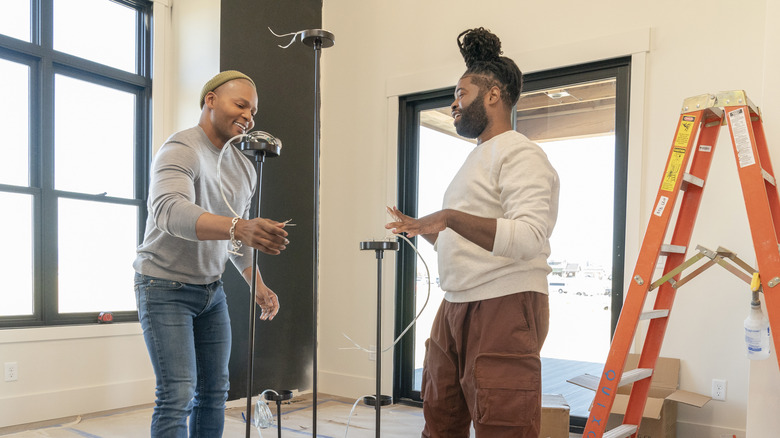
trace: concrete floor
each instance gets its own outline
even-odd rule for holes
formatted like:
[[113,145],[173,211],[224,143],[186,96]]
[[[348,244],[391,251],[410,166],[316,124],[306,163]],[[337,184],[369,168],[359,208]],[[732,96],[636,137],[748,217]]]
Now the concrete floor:
[[[40,437],[63,438],[136,438],[148,436],[153,406],[141,406],[121,410],[87,415],[36,424],[0,429],[0,435],[4,438],[29,438]],[[318,398],[317,421],[317,438],[366,438],[375,437],[375,413],[373,408],[349,399],[319,394]],[[381,411],[381,436],[385,438],[406,438],[419,436],[424,423],[421,408],[398,404],[383,407]],[[312,405],[310,396],[303,395],[282,404],[282,437],[311,436]],[[238,400],[227,403],[224,437],[245,437],[246,426],[242,416],[246,406],[246,400]],[[280,436],[276,423],[269,428],[257,431],[253,428],[251,432],[252,437],[271,438]],[[271,410],[276,416],[276,404],[271,404]],[[582,437],[577,434],[571,434],[571,438]],[[354,405],[354,411],[350,417]]]

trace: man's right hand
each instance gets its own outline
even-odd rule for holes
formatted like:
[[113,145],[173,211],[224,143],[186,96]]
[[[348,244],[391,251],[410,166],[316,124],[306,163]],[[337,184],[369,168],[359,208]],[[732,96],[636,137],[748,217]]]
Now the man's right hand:
[[[284,250],[289,242],[287,238],[288,233],[284,229],[285,223],[262,218],[257,218],[249,220],[239,219],[234,230],[234,237],[245,245],[271,255],[277,255]],[[198,219],[196,223],[196,229],[198,240],[231,240],[229,231],[232,225],[233,218],[204,212]]]
[[270,255],[277,255],[284,250],[289,242],[287,238],[288,233],[284,229],[284,223],[262,218],[257,218],[249,220],[240,219],[236,225],[234,234],[236,239],[240,240],[243,244]]

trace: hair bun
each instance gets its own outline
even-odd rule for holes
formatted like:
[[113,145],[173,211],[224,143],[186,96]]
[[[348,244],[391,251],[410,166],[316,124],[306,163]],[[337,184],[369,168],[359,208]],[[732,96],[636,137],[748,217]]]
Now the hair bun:
[[480,62],[490,62],[498,60],[502,53],[500,39],[488,30],[481,27],[473,29],[469,29],[458,35],[458,45],[467,67],[468,68],[475,63]]

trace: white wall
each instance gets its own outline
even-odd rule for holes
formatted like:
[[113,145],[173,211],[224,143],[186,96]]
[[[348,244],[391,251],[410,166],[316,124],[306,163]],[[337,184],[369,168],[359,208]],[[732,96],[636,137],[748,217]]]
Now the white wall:
[[153,402],[155,381],[138,324],[114,324],[110,325],[43,328],[0,331],[0,355],[4,362],[18,362],[18,382],[0,382],[0,427],[100,411]]
[[[0,427],[27,423],[119,408],[153,402],[155,381],[139,324],[126,323],[106,325],[36,328],[0,331],[0,362],[18,362],[19,380],[14,382],[0,381]],[[172,132],[196,124],[199,115],[198,98],[202,84],[219,71],[219,16],[220,0],[193,0],[181,1],[155,0],[154,40],[153,139],[155,151]],[[117,285],[132,293],[131,279],[117,279]]]
[[[770,360],[751,363],[747,420],[747,436],[752,437],[766,437],[776,435],[780,425],[780,421],[777,417],[777,409],[780,404],[780,375],[777,368],[777,351],[773,351]],[[768,0],[766,9],[763,80],[764,90],[762,101],[762,109],[766,115],[780,115],[780,84],[776,78],[780,78],[780,48],[777,43],[780,39],[780,28],[775,25],[780,17],[780,3]],[[780,165],[777,145],[780,144],[780,127],[777,122],[779,117],[775,116],[768,119],[764,126],[768,144],[775,144],[772,155],[776,176]],[[780,336],[777,332],[773,336]]]
[[[344,332],[363,345],[373,344],[375,293],[375,258],[358,250],[358,241],[384,237],[385,205],[395,204],[397,105],[397,94],[452,86],[465,69],[455,43],[458,33],[470,27],[485,26],[501,37],[504,50],[526,72],[600,59],[608,55],[635,55],[632,100],[626,273],[631,275],[670,146],[683,99],[694,95],[743,88],[756,104],[780,100],[780,90],[769,79],[778,77],[777,52],[768,43],[777,41],[777,31],[768,31],[770,17],[779,18],[777,10],[764,1],[738,2],[679,2],[671,0],[644,3],[607,0],[592,2],[525,2],[498,0],[480,3],[400,0],[395,2],[330,0],[324,4],[323,27],[336,35],[336,46],[323,52],[323,65],[320,374],[323,392],[353,397],[373,392],[374,365],[363,352],[338,349],[350,345],[340,334]],[[713,377],[728,380],[728,401],[710,403],[702,409],[680,406],[681,436],[717,437],[725,433],[745,436],[748,403],[764,396],[768,389],[756,384],[749,393],[750,381],[769,381],[777,391],[777,363],[752,368],[743,355],[742,322],[748,312],[749,288],[720,268],[711,270],[679,291],[661,355],[682,359],[681,387],[708,395]],[[750,263],[755,262],[728,133],[722,132],[691,245],[725,246]],[[384,330],[384,345],[392,340],[394,256],[389,255],[385,263]],[[762,437],[778,429],[777,415],[751,417],[751,436]],[[626,36],[636,36],[649,29],[649,50],[645,53],[622,44]],[[391,393],[391,359],[388,354],[383,363],[383,393]],[[765,127],[780,119],[780,106],[770,113],[767,105]],[[780,132],[767,131],[768,139],[780,138]]]
[[199,96],[202,86],[214,75],[219,72],[220,42],[220,0],[155,0],[155,31],[154,61],[153,146],[155,153],[171,133],[196,125],[200,115]]

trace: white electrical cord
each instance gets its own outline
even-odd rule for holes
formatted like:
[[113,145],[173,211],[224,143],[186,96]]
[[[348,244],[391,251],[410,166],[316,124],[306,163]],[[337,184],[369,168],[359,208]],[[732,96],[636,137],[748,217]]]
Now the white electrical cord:
[[[271,427],[274,423],[275,418],[268,405],[264,400],[265,393],[272,393],[278,397],[279,395],[274,389],[267,389],[261,393],[255,403],[254,414],[252,417],[252,425],[257,429],[259,434],[261,429],[265,429]],[[246,422],[247,420],[242,411],[242,416]]]
[[[425,268],[428,280],[427,294],[425,302],[422,307],[422,308],[415,317],[390,346],[380,351],[383,353],[388,351],[394,347],[415,323],[427,306],[430,296],[431,291],[430,276],[430,272],[427,264],[424,259],[415,246],[408,238],[400,234],[395,236],[397,236],[406,241],[414,251],[422,262]],[[358,349],[370,353],[374,353],[376,352],[368,349],[361,346],[344,333],[341,334],[356,346],[354,347],[344,347],[339,349],[344,350],[353,350]],[[377,360],[381,360],[378,357]]]
[[285,49],[292,45],[295,41],[298,35],[304,32],[305,31],[301,31],[289,33],[281,35],[277,34],[269,27],[268,26],[268,30],[275,36],[279,38],[290,36],[292,36],[291,40],[290,41],[287,45],[278,45],[278,47]]
[[[247,137],[251,140],[261,139],[280,148],[282,147],[281,140],[264,131],[254,131],[246,133],[238,134],[227,141],[222,148],[219,154],[217,164],[217,176],[221,197],[235,218],[234,221],[243,216],[238,214],[228,201],[224,191],[223,181],[221,175],[221,165],[224,154],[230,147],[235,148],[237,152],[242,153],[233,144],[234,141]],[[238,242],[238,247],[235,247],[236,243],[233,239],[233,235],[231,233],[231,241],[234,245],[234,249],[228,252],[238,255],[242,255],[236,252],[240,246],[240,242]],[[287,224],[292,219],[289,219],[284,223]],[[250,187],[252,183],[250,180]],[[235,228],[235,223],[233,225]],[[290,224],[291,226],[295,224]]]
[[373,398],[376,404],[376,396],[374,395],[368,394],[370,395],[364,395],[358,398],[353,405],[348,417],[345,431],[344,438],[347,438],[347,436],[350,424],[351,418],[354,412],[357,405],[360,401],[362,399],[366,397]]
[[238,139],[242,138],[250,134],[244,133],[235,136],[229,140],[225,144],[220,152],[217,163],[217,176],[219,184],[220,193],[225,203],[231,212],[233,213],[234,217],[241,217],[233,208],[228,201],[225,195],[223,187],[223,182],[221,176],[221,164],[225,151],[230,147],[234,147],[233,142]]

